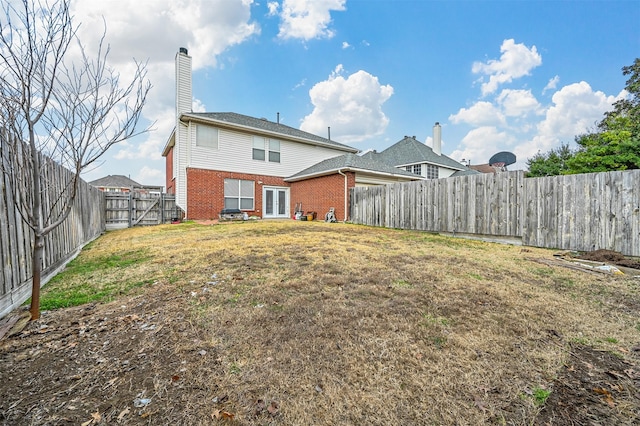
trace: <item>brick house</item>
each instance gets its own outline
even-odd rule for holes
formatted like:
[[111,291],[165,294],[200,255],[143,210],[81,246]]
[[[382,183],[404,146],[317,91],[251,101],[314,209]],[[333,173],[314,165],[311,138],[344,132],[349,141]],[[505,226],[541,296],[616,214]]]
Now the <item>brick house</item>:
[[301,205],[304,212],[315,211],[321,217],[333,207],[338,220],[347,220],[349,189],[355,186],[420,180],[420,176],[375,159],[358,156],[355,148],[269,120],[228,112],[212,112],[198,113],[192,111],[191,58],[185,48],[181,48],[176,57],[176,124],[163,150],[166,161],[166,192],[176,194],[176,204],[183,209],[187,219],[214,219],[224,209],[236,209],[263,218],[291,218],[296,205]]

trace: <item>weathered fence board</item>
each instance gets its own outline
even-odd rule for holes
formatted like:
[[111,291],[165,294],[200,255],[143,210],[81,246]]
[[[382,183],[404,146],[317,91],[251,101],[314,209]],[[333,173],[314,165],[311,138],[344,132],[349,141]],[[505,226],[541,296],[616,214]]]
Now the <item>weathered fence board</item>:
[[152,194],[134,191],[135,192],[123,193],[109,192],[105,193],[106,211],[105,217],[107,230],[126,228],[134,226],[156,225],[169,222],[176,218],[182,218],[181,210],[176,205],[175,200],[175,196],[171,194]]
[[491,174],[468,176],[444,179],[428,180],[382,186],[354,188],[351,193],[351,220],[356,223],[405,229],[413,229],[437,232],[514,236],[521,236],[521,223],[519,209],[521,189],[524,177],[523,172],[509,172],[500,176]]
[[526,179],[524,190],[525,206],[522,243],[526,245],[584,251],[607,249],[617,251],[626,255],[640,256],[640,169],[631,171],[596,173]]
[[586,174],[525,179],[523,171],[463,176],[445,179],[429,180],[375,187],[357,187],[352,189],[350,216],[354,223],[395,228],[422,230],[443,233],[477,235],[521,240],[523,245],[584,251],[608,249],[632,256],[640,256],[640,169],[629,171]]

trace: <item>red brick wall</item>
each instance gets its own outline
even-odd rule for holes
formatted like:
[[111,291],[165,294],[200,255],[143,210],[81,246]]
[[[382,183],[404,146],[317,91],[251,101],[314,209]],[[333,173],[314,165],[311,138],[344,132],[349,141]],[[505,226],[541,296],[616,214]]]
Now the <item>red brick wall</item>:
[[[292,213],[296,203],[302,203],[302,208],[305,213],[311,211],[317,212],[317,220],[323,220],[330,207],[335,207],[336,218],[340,221],[345,220],[344,197],[344,175],[336,174],[291,183],[291,193]],[[349,189],[355,186],[355,173],[351,172],[344,172],[347,177],[347,210],[349,207]]]
[[[237,173],[191,168],[187,168],[187,215],[188,219],[217,219],[221,210],[224,208],[224,179],[228,178],[246,180],[251,180],[255,182],[255,191],[254,206],[255,210],[250,211],[246,211],[250,216],[254,215],[262,217],[262,185],[287,187],[290,186],[279,177]],[[293,207],[290,211],[293,213]]]
[[165,158],[165,164],[166,188],[165,192],[168,194],[175,194],[175,180],[173,176],[173,152],[174,148],[172,147],[169,151]]

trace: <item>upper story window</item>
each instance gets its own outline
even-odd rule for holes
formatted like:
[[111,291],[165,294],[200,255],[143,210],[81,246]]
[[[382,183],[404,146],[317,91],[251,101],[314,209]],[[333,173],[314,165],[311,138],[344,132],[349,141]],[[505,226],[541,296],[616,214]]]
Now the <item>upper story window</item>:
[[405,170],[412,173],[419,175],[423,174],[422,173],[422,169],[421,164],[417,164],[413,165],[405,166]]
[[429,164],[426,164],[426,178],[429,179],[438,179],[439,177],[439,170],[438,166],[433,165]]
[[280,163],[280,141],[256,136],[253,136],[253,145],[252,158],[255,160],[266,161]]
[[269,161],[271,162],[275,162],[280,163],[280,141],[272,139],[268,141],[269,151]]
[[216,128],[204,125],[196,125],[196,146],[218,149],[218,129]]

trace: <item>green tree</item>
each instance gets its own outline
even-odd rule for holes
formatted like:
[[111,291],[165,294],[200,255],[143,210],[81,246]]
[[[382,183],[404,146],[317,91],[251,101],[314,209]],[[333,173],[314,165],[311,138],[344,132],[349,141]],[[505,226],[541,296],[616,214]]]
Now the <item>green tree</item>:
[[574,155],[573,151],[569,148],[568,144],[562,144],[559,148],[553,149],[545,153],[538,152],[535,156],[527,160],[527,164],[529,171],[527,174],[528,177],[540,177],[566,174],[569,170],[567,163]]

